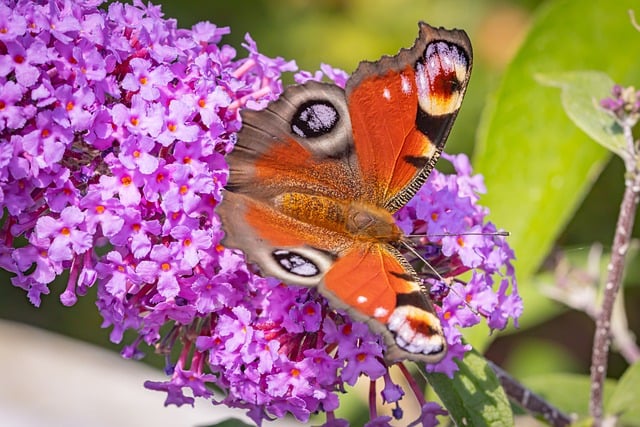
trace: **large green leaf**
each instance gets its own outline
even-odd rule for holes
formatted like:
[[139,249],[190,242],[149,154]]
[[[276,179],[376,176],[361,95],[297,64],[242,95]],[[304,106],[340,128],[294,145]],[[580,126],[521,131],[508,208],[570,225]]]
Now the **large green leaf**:
[[437,373],[427,374],[428,381],[446,408],[457,425],[488,426],[508,426],[513,425],[513,417],[509,402],[494,372],[483,357],[476,352],[472,351],[466,354],[462,362],[458,362],[459,370],[452,379],[443,374]]
[[534,285],[533,275],[597,178],[610,156],[609,152],[572,123],[563,108],[559,89],[538,83],[536,76],[581,70],[601,70],[623,85],[637,84],[640,73],[640,35],[630,23],[628,9],[638,8],[638,3],[631,0],[594,0],[588,1],[549,1],[539,9],[527,37],[506,71],[500,86],[483,112],[474,159],[474,169],[484,175],[488,193],[480,200],[491,210],[490,219],[499,227],[512,232],[509,241],[517,256],[516,271],[525,307],[522,325],[532,326],[559,309],[558,305],[549,301]]
[[630,0],[596,0],[588,1],[551,1],[540,10],[526,39],[507,71],[499,89],[485,110],[474,160],[474,168],[484,175],[488,193],[482,200],[491,210],[491,219],[499,226],[511,232],[510,242],[518,257],[517,272],[522,282],[527,282],[548,252],[556,237],[576,209],[608,158],[608,152],[593,141],[570,121],[563,110],[558,89],[539,84],[535,79],[536,75],[588,69],[604,71],[622,84],[636,83],[640,72],[640,35],[629,22],[628,9],[638,8],[638,3]]

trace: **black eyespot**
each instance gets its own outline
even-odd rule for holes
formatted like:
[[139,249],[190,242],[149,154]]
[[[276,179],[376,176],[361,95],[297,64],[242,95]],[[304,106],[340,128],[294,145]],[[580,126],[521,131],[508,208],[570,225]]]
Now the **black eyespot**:
[[319,274],[319,269],[317,265],[307,258],[297,253],[285,250],[277,250],[272,253],[272,255],[282,268],[288,272],[295,275],[305,277],[312,277]]
[[321,136],[330,132],[337,124],[339,120],[339,114],[335,107],[328,101],[320,100],[313,100],[307,102],[300,106],[292,118],[291,129],[293,133],[303,138],[311,138]]

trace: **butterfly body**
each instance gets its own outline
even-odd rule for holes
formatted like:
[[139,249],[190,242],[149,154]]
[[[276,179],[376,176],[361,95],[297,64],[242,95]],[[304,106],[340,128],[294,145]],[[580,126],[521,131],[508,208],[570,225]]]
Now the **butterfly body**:
[[463,31],[436,29],[422,23],[414,48],[402,50],[395,56],[360,64],[343,89],[334,85],[312,81],[288,88],[263,111],[243,111],[243,125],[235,148],[227,157],[231,175],[218,210],[225,232],[224,246],[243,249],[250,261],[257,263],[264,274],[274,276],[289,284],[316,287],[337,309],[345,309],[356,318],[367,322],[373,330],[382,334],[387,345],[386,360],[411,359],[435,363],[447,350],[441,326],[427,293],[414,270],[397,249],[404,238],[392,215],[418,191],[437,161],[463,97],[471,67],[471,45]]

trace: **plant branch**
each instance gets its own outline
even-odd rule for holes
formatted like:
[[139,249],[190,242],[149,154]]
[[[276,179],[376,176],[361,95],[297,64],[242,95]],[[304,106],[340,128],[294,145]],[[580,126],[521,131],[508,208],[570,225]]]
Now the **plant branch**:
[[625,258],[630,242],[633,225],[638,203],[638,195],[640,188],[640,174],[634,166],[632,170],[627,169],[628,177],[617,223],[611,255],[611,259],[607,267],[608,273],[604,289],[602,306],[597,316],[592,356],[591,371],[591,384],[590,413],[593,419],[593,427],[602,427],[603,405],[603,389],[606,376],[611,332],[611,320],[615,302],[621,285],[623,275]]
[[487,361],[495,373],[510,400],[514,401],[523,408],[533,415],[537,415],[542,416],[552,427],[562,427],[570,425],[574,421],[569,415],[565,414],[538,395],[534,393],[519,382],[499,366],[490,361]]

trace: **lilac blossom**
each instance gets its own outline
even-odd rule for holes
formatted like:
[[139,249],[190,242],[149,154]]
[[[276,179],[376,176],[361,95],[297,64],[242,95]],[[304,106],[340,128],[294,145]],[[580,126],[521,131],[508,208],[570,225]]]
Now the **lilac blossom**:
[[[345,426],[349,422],[335,417],[339,393],[362,378],[385,381],[383,391],[371,394],[391,406],[392,417],[372,412],[369,425],[387,425],[392,418],[402,418],[403,390],[390,379],[381,338],[340,310],[335,310],[313,289],[291,287],[257,274],[240,253],[220,246],[223,233],[215,211],[229,172],[223,156],[232,150],[241,125],[240,108],[263,108],[282,92],[281,73],[297,71],[296,62],[264,56],[247,34],[245,58],[238,58],[235,49],[220,42],[229,29],[202,22],[190,30],[180,29],[154,5],[113,3],[101,9],[101,1],[49,0],[1,0],[0,5],[0,205],[5,213],[1,225],[0,266],[13,274],[12,284],[25,290],[30,301],[38,307],[53,281],[68,270],[70,276],[59,299],[70,306],[92,286],[97,287],[97,306],[113,342],[120,343],[128,329],[139,335],[121,351],[125,357],[142,358],[146,344],[177,358],[167,361],[167,381],[146,383],[147,388],[166,392],[166,404],[193,404],[196,397],[247,410],[256,423],[290,414],[305,422],[314,412],[325,412],[327,426]],[[420,235],[415,246],[431,267],[418,271],[430,289],[450,347],[445,360],[427,368],[452,375],[457,368],[453,358],[461,358],[470,347],[462,342],[460,330],[485,320],[491,328],[501,329],[522,310],[511,263],[515,256],[494,225],[485,221],[487,211],[476,203],[485,190],[481,177],[473,175],[466,156],[444,156],[457,170],[452,176],[433,171],[427,183],[395,217],[407,234]],[[299,72],[293,76],[297,82],[325,79],[343,87],[349,75],[324,64],[317,73]],[[433,425],[444,410],[418,395],[423,412],[416,424]],[[466,284],[455,277],[473,269]]]

